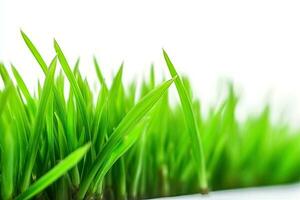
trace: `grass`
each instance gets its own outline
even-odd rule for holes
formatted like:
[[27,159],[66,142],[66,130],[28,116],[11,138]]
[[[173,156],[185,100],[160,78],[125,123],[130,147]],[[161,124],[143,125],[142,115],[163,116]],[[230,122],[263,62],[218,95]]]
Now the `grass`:
[[[167,53],[162,51],[171,76],[170,80],[158,83],[152,66],[148,79],[144,80],[139,90],[135,83],[127,86],[123,84],[123,63],[115,76],[111,85],[107,84],[96,57],[94,60],[95,71],[99,80],[99,89],[93,89],[79,71],[80,63],[78,59],[75,66],[71,66],[58,43],[54,41],[55,55],[49,66],[26,34],[21,32],[24,41],[45,75],[45,81],[40,84],[36,93],[32,94],[15,66],[7,67],[0,63],[0,73],[4,86],[0,91],[0,187],[1,199],[7,200],[15,199],[138,199],[196,193],[206,193],[210,190],[218,190],[231,188],[281,184],[300,181],[300,132],[281,122],[275,124],[270,121],[271,110],[268,105],[262,108],[261,113],[250,115],[242,122],[238,121],[235,115],[239,100],[232,84],[228,84],[228,94],[219,105],[211,107],[206,116],[201,110],[201,102],[193,96],[193,91],[187,78],[182,77],[178,74]],[[168,89],[173,83],[176,87],[180,101],[171,106]],[[66,91],[66,81],[70,87]]]

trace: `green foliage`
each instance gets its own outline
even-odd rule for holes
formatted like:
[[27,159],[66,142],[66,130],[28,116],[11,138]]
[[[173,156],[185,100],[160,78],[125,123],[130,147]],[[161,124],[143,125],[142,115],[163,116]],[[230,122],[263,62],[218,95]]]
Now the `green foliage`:
[[70,169],[76,165],[78,161],[80,161],[89,149],[90,148],[90,144],[88,144],[78,149],[65,158],[58,164],[40,178],[33,184],[23,193],[15,199],[29,199],[31,198],[40,192],[56,180],[63,175]]
[[[259,114],[249,116],[243,121],[236,120],[236,112],[239,100],[232,84],[228,84],[228,95],[221,103],[210,108],[206,115],[201,111],[201,102],[193,96],[193,91],[187,78],[180,77],[167,54],[163,52],[172,79],[161,83],[157,80],[153,65],[148,76],[142,83],[140,88],[135,82],[128,86],[123,84],[123,63],[114,77],[111,85],[107,84],[98,62],[94,56],[95,71],[99,80],[97,89],[93,89],[79,71],[80,63],[78,58],[74,67],[70,65],[60,46],[54,41],[55,55],[49,66],[27,35],[21,31],[25,43],[45,74],[44,82],[38,83],[38,90],[33,95],[15,66],[11,66],[11,74],[6,66],[0,63],[0,73],[4,86],[0,90],[0,198],[5,200],[20,199],[137,199],[205,192],[209,189],[214,190],[243,187],[289,183],[298,181],[300,177],[300,131],[293,130],[284,123],[270,123],[271,109],[267,104]],[[170,105],[170,99],[175,97],[167,91],[174,81],[181,102]]]

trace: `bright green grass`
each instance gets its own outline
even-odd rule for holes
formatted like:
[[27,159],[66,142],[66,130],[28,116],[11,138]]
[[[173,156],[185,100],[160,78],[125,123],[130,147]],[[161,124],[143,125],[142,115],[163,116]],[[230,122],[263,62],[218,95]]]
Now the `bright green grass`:
[[[192,90],[187,78],[180,77],[166,52],[162,51],[171,76],[169,80],[158,84],[152,67],[149,79],[144,80],[138,92],[136,83],[127,87],[122,82],[123,64],[115,76],[111,86],[107,84],[95,57],[94,60],[95,71],[99,80],[99,91],[94,91],[79,71],[79,59],[75,66],[70,65],[58,43],[54,40],[54,47],[56,54],[51,63],[47,64],[29,38],[21,31],[23,39],[40,66],[46,77],[35,95],[30,93],[16,67],[8,67],[0,64],[0,72],[4,85],[0,92],[0,187],[1,199],[29,199],[33,198],[44,199],[136,199],[195,193],[205,193],[210,190],[277,184],[295,182],[300,179],[300,131],[293,131],[288,125],[278,123],[274,125],[270,120],[270,110],[268,106],[264,107],[261,113],[254,116],[250,116],[242,122],[238,122],[235,116],[238,99],[232,85],[228,84],[228,95],[219,106],[212,107],[207,116],[202,114],[200,101],[192,97]],[[168,89],[173,83],[176,87],[180,101],[174,105],[170,105]],[[68,80],[69,92],[65,92],[65,84]],[[7,71],[12,70],[12,77]]]

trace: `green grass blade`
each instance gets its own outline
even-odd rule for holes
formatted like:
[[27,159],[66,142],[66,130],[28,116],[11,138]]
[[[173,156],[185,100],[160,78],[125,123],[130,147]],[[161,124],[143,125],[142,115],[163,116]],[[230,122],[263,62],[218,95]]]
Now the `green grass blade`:
[[[0,147],[1,149],[0,153],[1,157],[0,157],[3,163],[1,163],[1,168],[0,170],[2,173],[0,177],[1,189],[2,198],[5,200],[11,199],[13,194],[14,188],[14,177],[15,151],[14,153],[15,149],[14,147],[15,143],[13,136],[7,123],[3,125],[7,128],[2,133],[2,129],[1,132]],[[9,95],[11,91],[11,87],[6,87],[4,91],[0,94],[0,118],[1,116],[3,111],[7,104],[6,104],[9,97]]]
[[46,63],[39,52],[38,51],[34,44],[31,41],[27,35],[21,30],[21,34],[27,46],[39,64],[45,74],[47,71],[47,65]]
[[146,132],[144,127],[140,141],[138,148],[138,154],[135,168],[135,172],[132,179],[133,179],[131,195],[133,199],[138,199],[138,190],[141,179],[142,170],[144,166],[143,167],[144,162],[143,164],[145,153],[144,155],[145,149],[146,144],[145,143],[146,138],[145,136]]
[[[71,69],[70,66],[67,61],[66,58],[56,40],[54,40],[54,47],[57,53],[58,58],[61,65],[69,81],[73,91],[76,99],[79,106],[79,110],[83,119],[85,127],[86,127],[88,135],[89,133],[90,135],[90,130],[88,117],[87,112],[85,108],[86,108],[85,102],[79,86]],[[89,137],[90,139],[92,138],[90,137]]]
[[50,69],[46,77],[44,85],[42,92],[41,99],[39,103],[36,119],[34,123],[33,132],[29,142],[28,152],[25,167],[24,177],[22,187],[22,191],[25,191],[29,185],[32,171],[35,161],[39,145],[39,141],[42,131],[45,119],[44,120],[44,116],[47,106],[47,104],[50,94],[52,94],[52,89],[54,80],[54,76],[56,67],[56,56],[51,63],[50,65]]
[[16,68],[12,65],[11,68],[12,66],[12,71],[14,75],[16,81],[18,85],[18,86],[23,94],[27,102],[32,108],[33,110],[34,108],[34,104],[32,96],[31,96],[29,91],[24,81],[19,73]]
[[0,146],[2,147],[1,150],[1,158],[3,162],[1,166],[1,169],[2,173],[0,177],[1,177],[1,182],[2,196],[4,200],[8,200],[12,198],[13,193],[14,189],[14,183],[15,155],[15,145],[14,136],[11,132],[9,128],[7,130],[2,133]]
[[3,64],[0,64],[0,74],[2,79],[5,86],[7,86],[11,84],[12,86],[12,81],[10,77],[8,72]]
[[[87,175],[80,186],[78,195],[79,199],[83,199],[91,183],[98,172],[98,179],[102,179],[105,174],[110,167],[114,164],[121,155],[120,154],[121,152],[124,153],[122,150],[119,154],[112,154],[117,144],[118,144],[122,141],[124,137],[129,137],[131,131],[136,125],[148,112],[156,103],[166,91],[175,79],[171,79],[160,86],[154,89],[147,95],[138,102],[127,114],[123,119],[118,126],[114,131],[106,144],[100,153],[97,157],[95,162],[92,166]],[[105,158],[110,157],[110,163]]]
[[54,182],[72,168],[82,159],[89,149],[91,145],[89,143],[79,148],[73,152],[48,172],[44,175],[27,189],[27,190],[17,197],[16,200],[23,200],[30,199]]
[[10,86],[6,87],[5,87],[4,91],[1,93],[0,94],[0,118],[2,114],[2,112],[3,112],[6,105],[8,99],[12,89],[12,87]]
[[100,83],[103,87],[108,88],[106,84],[105,80],[102,73],[100,69],[100,67],[96,58],[95,56],[93,59],[96,72],[98,78]]
[[[183,84],[182,80],[178,77],[175,81],[175,83],[181,102],[182,107],[185,117],[185,121],[190,130],[191,131],[187,131],[190,133],[191,144],[192,143],[193,154],[195,158],[198,167],[198,163],[200,167],[199,176],[199,181],[201,192],[207,192],[208,188],[206,174],[205,158],[204,156],[203,147],[200,135],[199,130],[193,110],[191,101]],[[177,76],[178,76],[178,74],[175,69],[175,68],[166,52],[163,49],[163,54],[168,67],[170,73],[172,77]]]

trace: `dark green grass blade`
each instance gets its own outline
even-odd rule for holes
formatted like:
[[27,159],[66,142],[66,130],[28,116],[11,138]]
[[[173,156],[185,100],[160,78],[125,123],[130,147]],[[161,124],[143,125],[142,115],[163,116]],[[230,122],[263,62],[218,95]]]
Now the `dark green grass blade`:
[[[206,176],[206,171],[205,160],[202,143],[200,135],[199,130],[194,114],[191,101],[183,84],[182,80],[178,77],[175,81],[175,83],[181,102],[182,107],[184,114],[187,127],[191,130],[187,132],[189,132],[192,145],[193,153],[194,156],[196,161],[196,165],[200,167],[199,173],[199,177],[200,185],[202,192],[206,192],[208,189],[207,181]],[[163,51],[164,57],[172,77],[177,76],[178,76],[178,74],[175,69],[175,68],[167,54],[163,49]]]
[[91,146],[90,143],[89,143],[79,148],[72,153],[64,159],[58,164],[49,171],[33,184],[24,192],[15,199],[18,200],[23,200],[30,199],[40,192],[44,190],[47,187],[54,182],[77,164],[83,157],[87,152]]
[[[124,137],[129,137],[131,131],[136,125],[155,104],[161,97],[166,91],[175,79],[171,79],[160,86],[153,90],[136,104],[127,114],[122,120],[109,139],[105,146],[97,157],[96,162],[92,165],[90,170],[86,177],[84,178],[82,183],[80,187],[78,195],[79,199],[83,199],[91,183],[94,179],[98,172],[98,179],[102,179],[105,174],[110,167],[114,164],[124,151],[122,151],[116,154],[112,154],[117,144],[118,144],[122,141]],[[110,157],[109,162],[103,158]]]
[[51,93],[52,95],[52,89],[54,80],[54,76],[56,67],[56,58],[54,58],[50,65],[50,69],[46,77],[38,109],[36,117],[34,124],[32,135],[29,142],[28,152],[24,170],[25,170],[24,175],[24,177],[22,187],[22,191],[25,191],[28,187],[30,183],[31,175],[32,171],[35,161],[39,145],[39,141],[42,131],[44,123],[44,114],[46,110],[48,99],[50,95]]
[[27,46],[37,61],[41,67],[44,73],[48,72],[47,71],[47,65],[46,63],[40,54],[35,46],[31,41],[27,35],[21,30],[21,34]]

